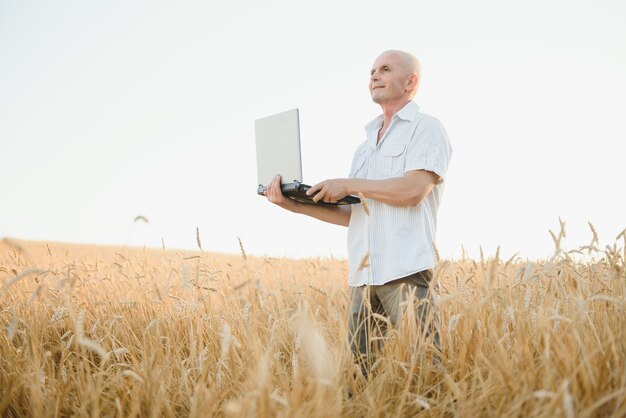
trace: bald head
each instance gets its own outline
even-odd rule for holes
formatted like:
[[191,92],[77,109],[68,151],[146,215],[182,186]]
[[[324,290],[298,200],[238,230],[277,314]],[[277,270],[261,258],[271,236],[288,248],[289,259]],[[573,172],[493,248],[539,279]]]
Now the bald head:
[[416,93],[420,82],[420,74],[421,70],[419,61],[415,56],[407,52],[399,50],[387,50],[380,55],[375,61],[370,72],[371,76],[369,86],[372,100],[382,106],[384,104],[403,103],[408,100],[412,100]]
[[421,66],[419,60],[412,54],[405,51],[399,50],[388,50],[383,52],[380,56],[391,54],[395,55],[400,58],[408,75],[409,74],[416,74],[421,79]]

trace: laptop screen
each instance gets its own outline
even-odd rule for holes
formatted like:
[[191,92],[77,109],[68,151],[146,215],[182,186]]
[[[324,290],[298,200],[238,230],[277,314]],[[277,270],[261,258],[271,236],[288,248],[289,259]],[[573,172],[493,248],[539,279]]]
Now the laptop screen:
[[297,108],[255,120],[255,129],[258,184],[266,186],[272,181],[277,174],[281,175],[282,183],[302,182],[301,154],[300,145],[299,120],[299,112]]

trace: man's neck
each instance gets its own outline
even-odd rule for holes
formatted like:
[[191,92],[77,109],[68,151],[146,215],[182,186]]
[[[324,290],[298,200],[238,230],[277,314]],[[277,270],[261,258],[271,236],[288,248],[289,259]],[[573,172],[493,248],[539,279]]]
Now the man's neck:
[[404,99],[399,101],[391,103],[387,103],[381,104],[381,106],[383,113],[383,129],[387,130],[385,129],[390,125],[392,117],[400,110],[405,106],[412,100],[409,99]]
[[390,103],[386,103],[380,104],[383,112],[383,124],[381,128],[378,133],[377,144],[378,144],[387,130],[391,122],[392,117],[400,110],[410,102],[410,99],[404,99],[396,102]]

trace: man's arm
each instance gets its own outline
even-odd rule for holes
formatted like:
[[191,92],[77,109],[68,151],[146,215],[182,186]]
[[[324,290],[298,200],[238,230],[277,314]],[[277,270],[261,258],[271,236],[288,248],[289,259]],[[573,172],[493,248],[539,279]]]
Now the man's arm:
[[283,208],[293,212],[307,215],[326,222],[347,227],[349,224],[351,213],[351,209],[350,205],[333,207],[301,203],[283,196],[280,186],[281,182],[280,176],[277,176],[268,186],[265,195],[269,201]]
[[327,180],[312,186],[306,193],[310,195],[315,194],[314,201],[335,202],[347,195],[362,193],[364,197],[379,201],[394,206],[416,206],[421,203],[432,190],[439,180],[439,176],[433,172],[425,170],[414,170],[406,173],[401,177],[379,180],[355,179],[357,178]]

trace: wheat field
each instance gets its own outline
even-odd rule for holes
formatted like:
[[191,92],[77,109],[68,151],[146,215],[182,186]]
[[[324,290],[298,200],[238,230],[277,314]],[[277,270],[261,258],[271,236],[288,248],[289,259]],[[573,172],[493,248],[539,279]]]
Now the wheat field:
[[72,416],[107,417],[161,416],[278,417],[626,417],[626,367],[624,237],[622,232],[613,248],[596,249],[597,240],[573,252],[558,248],[563,231],[555,238],[555,256],[545,260],[500,259],[499,254],[477,260],[440,260],[435,275],[441,287],[436,302],[440,308],[443,352],[438,362],[426,355],[430,342],[422,339],[413,351],[415,335],[402,329],[389,332],[367,379],[358,373],[347,344],[347,261],[329,258],[297,260],[252,257],[245,255],[225,255],[206,252],[95,246],[9,240],[0,240],[0,415],[44,417]]

